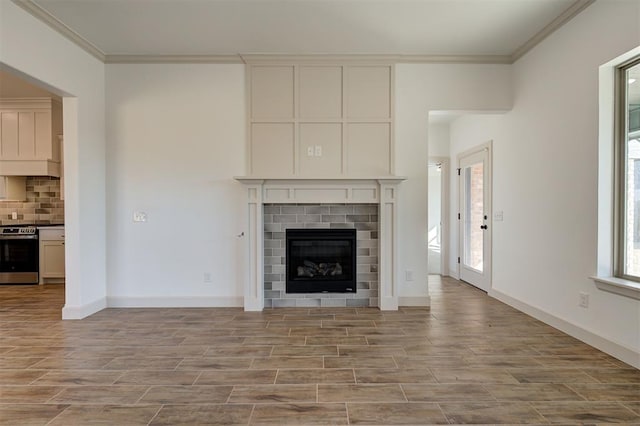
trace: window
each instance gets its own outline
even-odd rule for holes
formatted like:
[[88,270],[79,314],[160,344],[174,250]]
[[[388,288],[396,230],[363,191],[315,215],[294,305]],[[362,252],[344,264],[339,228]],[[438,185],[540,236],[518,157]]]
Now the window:
[[617,217],[616,276],[629,280],[640,281],[640,57],[635,59],[620,67],[617,76],[617,94],[619,98],[617,113],[618,128],[617,137],[617,180],[616,189],[618,212]]
[[634,299],[640,300],[640,117],[640,46],[631,50],[599,67],[599,95],[598,176],[597,257],[596,274],[591,276],[599,290]]

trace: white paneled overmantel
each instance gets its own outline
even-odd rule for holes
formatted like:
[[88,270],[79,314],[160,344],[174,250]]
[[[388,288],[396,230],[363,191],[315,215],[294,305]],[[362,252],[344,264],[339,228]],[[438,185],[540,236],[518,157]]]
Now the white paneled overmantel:
[[380,284],[379,301],[381,310],[398,310],[398,270],[397,255],[398,245],[397,240],[398,218],[397,209],[399,185],[406,177],[390,176],[349,178],[314,178],[302,179],[282,177],[277,178],[269,177],[243,176],[234,178],[246,186],[248,223],[245,238],[246,259],[249,272],[246,278],[244,288],[244,308],[248,311],[261,311],[264,307],[264,242],[263,205],[270,204],[340,203],[353,204],[379,204],[379,280]]
[[247,168],[248,174],[305,178],[361,177],[394,174],[394,65],[389,63],[363,62],[303,61],[291,62],[274,60],[247,62],[248,145]]

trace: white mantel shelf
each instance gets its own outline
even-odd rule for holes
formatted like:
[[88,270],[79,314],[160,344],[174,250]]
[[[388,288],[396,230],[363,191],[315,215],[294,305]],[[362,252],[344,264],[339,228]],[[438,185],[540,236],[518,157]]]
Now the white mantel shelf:
[[372,181],[399,182],[406,180],[406,176],[387,175],[373,176],[349,176],[327,177],[275,176],[261,176],[234,176],[234,179],[241,182],[269,181],[292,182],[316,182],[320,181],[341,182],[361,182]]
[[247,188],[247,201],[246,256],[249,273],[245,281],[244,290],[244,307],[246,311],[262,311],[264,307],[264,243],[263,208],[265,204],[322,203],[379,204],[379,309],[384,310],[398,310],[398,290],[399,275],[397,257],[397,233],[398,222],[397,205],[399,184],[408,178],[401,176],[385,175],[367,177],[363,176],[351,177],[346,176],[313,178],[309,177],[239,176],[234,178]]

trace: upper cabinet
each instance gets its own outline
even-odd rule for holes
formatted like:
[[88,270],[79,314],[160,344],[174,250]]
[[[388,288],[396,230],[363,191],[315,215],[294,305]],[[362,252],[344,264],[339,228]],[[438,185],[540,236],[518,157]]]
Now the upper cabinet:
[[58,136],[62,134],[62,107],[59,101],[48,98],[27,98],[23,99],[0,99],[0,176],[48,176],[59,177],[61,168],[60,143]]
[[248,68],[249,119],[248,128],[249,148],[248,175],[260,177],[293,177],[306,178],[367,177],[393,175],[394,171],[393,158],[393,113],[394,67],[388,64],[288,63],[249,63]]

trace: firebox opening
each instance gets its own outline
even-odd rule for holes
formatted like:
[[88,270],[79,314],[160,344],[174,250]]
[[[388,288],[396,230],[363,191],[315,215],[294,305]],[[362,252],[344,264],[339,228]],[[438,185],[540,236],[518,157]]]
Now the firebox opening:
[[286,293],[320,293],[324,292],[347,293],[356,293],[356,229],[286,229]]

